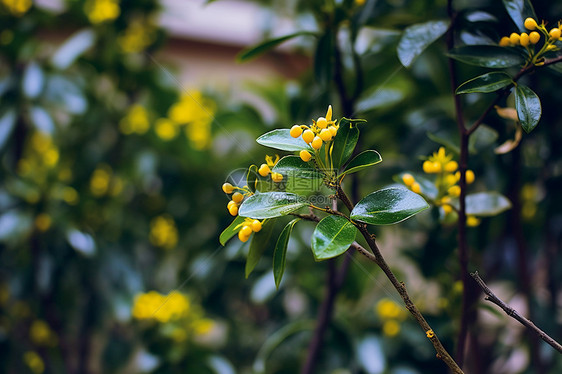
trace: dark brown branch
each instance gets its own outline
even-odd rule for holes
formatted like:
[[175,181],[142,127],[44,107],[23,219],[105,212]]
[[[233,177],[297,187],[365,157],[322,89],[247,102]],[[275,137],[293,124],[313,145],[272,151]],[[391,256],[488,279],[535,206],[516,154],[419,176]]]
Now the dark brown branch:
[[550,345],[562,355],[562,345],[555,340],[539,328],[530,320],[522,316],[514,309],[508,305],[496,296],[479,276],[478,271],[470,274],[471,275],[487,296],[485,299],[497,305],[509,316],[513,318],[538,335],[543,340]]
[[[410,298],[404,283],[398,280],[386,262],[375,241],[374,236],[369,233],[365,224],[355,224],[367,242],[372,252],[372,254],[355,242],[352,247],[356,249],[370,260],[376,263],[385,274],[399,294],[404,302],[406,308],[411,313],[430,340],[437,352],[436,356],[444,362],[454,374],[461,374],[463,372],[444,347],[421,313]],[[353,205],[345,193],[339,185],[337,191],[337,197],[345,204],[348,209],[353,210]]]

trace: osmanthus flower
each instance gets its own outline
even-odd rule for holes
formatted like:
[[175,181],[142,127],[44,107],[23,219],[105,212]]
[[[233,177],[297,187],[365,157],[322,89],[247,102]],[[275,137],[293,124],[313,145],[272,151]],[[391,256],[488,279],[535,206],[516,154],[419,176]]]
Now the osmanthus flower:
[[535,65],[540,66],[544,61],[545,54],[549,52],[558,51],[560,48],[555,43],[562,40],[561,23],[559,20],[557,26],[548,30],[544,21],[539,24],[534,18],[527,18],[524,22],[525,28],[529,30],[529,34],[524,32],[520,34],[512,33],[508,36],[501,37],[499,45],[503,47],[522,47],[528,55],[525,66]]
[[[438,151],[427,157],[422,166],[424,173],[435,176],[433,180],[420,177],[416,178],[410,173],[404,173],[400,176],[401,182],[414,192],[421,194],[435,205],[440,207],[445,216],[454,215],[455,206],[455,202],[460,195],[460,185],[459,187],[460,176],[459,165],[453,158],[453,153],[447,153],[444,147],[440,147]],[[466,170],[465,178],[467,184],[472,184],[475,180],[475,173],[471,170]],[[467,221],[467,226],[476,226],[480,223],[479,219],[469,214]]]

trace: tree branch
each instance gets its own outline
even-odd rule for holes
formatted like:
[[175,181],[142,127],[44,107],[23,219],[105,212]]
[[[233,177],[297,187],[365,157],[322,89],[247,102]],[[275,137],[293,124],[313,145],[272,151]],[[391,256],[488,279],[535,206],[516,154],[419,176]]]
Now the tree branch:
[[514,309],[497,297],[490,289],[480,277],[477,271],[470,274],[478,284],[487,296],[485,299],[499,306],[509,316],[513,318],[538,335],[543,340],[550,345],[562,355],[562,345],[555,340],[539,328],[530,320],[522,316]]
[[[352,247],[369,259],[377,264],[385,274],[401,297],[407,309],[414,317],[433,345],[437,353],[436,356],[444,362],[454,374],[462,374],[463,372],[444,347],[421,313],[410,298],[404,283],[398,280],[386,262],[375,241],[374,236],[369,233],[365,224],[357,223],[356,226],[364,237],[372,251],[372,254],[357,243],[353,243]],[[345,204],[348,209],[353,210],[353,205],[345,193],[339,185],[336,196]]]

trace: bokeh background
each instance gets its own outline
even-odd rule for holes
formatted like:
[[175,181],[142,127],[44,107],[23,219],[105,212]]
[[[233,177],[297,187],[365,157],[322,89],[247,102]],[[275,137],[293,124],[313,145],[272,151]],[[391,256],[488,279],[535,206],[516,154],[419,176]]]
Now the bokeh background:
[[[414,23],[446,17],[445,0],[290,1],[108,0],[0,0],[0,373],[296,373],[305,358],[326,281],[326,263],[315,263],[308,247],[313,225],[299,223],[290,242],[287,270],[280,288],[276,291],[271,268],[272,252],[267,252],[250,278],[243,278],[247,246],[234,239],[222,248],[217,236],[232,221],[221,186],[232,170],[263,163],[267,150],[253,140],[270,129],[305,123],[324,114],[328,104],[333,104],[335,118],[343,117],[342,90],[334,80],[334,43],[338,46],[341,76],[353,98],[350,116],[367,119],[360,146],[379,150],[385,162],[359,175],[359,196],[393,182],[393,176],[405,170],[421,173],[421,160],[446,142],[453,151],[456,131],[443,42],[436,43],[409,70],[400,66],[395,47],[404,28]],[[562,132],[560,72],[546,68],[526,79],[542,99],[543,116],[537,129],[506,155],[494,152],[500,144],[515,139],[515,126],[496,115],[490,115],[482,139],[475,143],[470,165],[477,179],[470,191],[498,191],[511,198],[513,209],[470,229],[471,271],[477,270],[499,295],[559,341],[562,336],[560,247],[562,238]],[[318,363],[318,373],[382,373],[405,374],[446,372],[423,333],[408,316],[394,290],[376,268],[355,255],[336,301],[335,312]],[[447,347],[453,351],[461,305],[455,226],[439,221],[439,210],[432,209],[401,225],[376,229],[381,249]],[[562,358],[480,297],[469,359],[476,373],[560,373]],[[516,29],[498,0],[455,1],[464,21],[458,43],[490,45]],[[322,37],[299,36],[264,56],[242,63],[235,59],[242,50],[262,40],[304,30],[318,32]],[[532,1],[539,18],[555,24],[562,15],[561,2]],[[466,116],[475,120],[491,96],[471,95],[465,101]],[[462,66],[459,73],[463,81],[483,72],[477,68]]]

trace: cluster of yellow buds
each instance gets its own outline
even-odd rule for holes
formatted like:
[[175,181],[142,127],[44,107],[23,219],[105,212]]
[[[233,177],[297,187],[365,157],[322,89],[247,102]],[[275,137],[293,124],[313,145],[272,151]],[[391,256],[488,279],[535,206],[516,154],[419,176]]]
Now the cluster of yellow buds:
[[275,155],[275,159],[274,159],[270,156],[265,156],[266,163],[261,164],[261,165],[258,170],[258,172],[262,177],[266,177],[271,174],[271,178],[273,182],[280,183],[283,179],[283,175],[279,173],[273,172],[271,172],[271,168],[275,166],[279,160],[279,155]]
[[[526,33],[524,32],[520,34],[515,33],[511,33],[510,36],[503,36],[498,44],[503,47],[508,47],[521,46],[525,48],[529,54],[528,65],[533,64],[541,64],[539,60],[546,52],[559,50],[559,47],[554,44],[558,41],[562,40],[561,23],[559,20],[557,27],[547,30],[544,20],[539,25],[536,20],[529,17],[524,22],[524,27],[532,32]],[[534,46],[540,42],[542,33],[545,41],[541,48],[536,53]]]
[[248,241],[252,233],[259,232],[262,228],[263,222],[256,219],[249,218],[245,218],[245,221],[235,227],[235,230],[239,228],[238,237],[240,241],[244,242]]
[[242,188],[234,186],[227,182],[222,185],[222,190],[227,194],[231,194],[231,199],[227,205],[227,209],[232,216],[238,216],[238,209],[242,202],[245,197],[252,194],[252,193],[246,185]]
[[[461,177],[458,163],[454,160],[452,154],[447,154],[444,147],[440,147],[438,151],[435,152],[424,161],[422,166],[423,170],[426,174],[435,174],[436,178],[434,183],[437,189],[437,196],[434,200],[435,204],[442,207],[445,214],[449,214],[454,210],[451,204],[452,198],[456,198],[460,196],[461,189],[458,183]],[[402,180],[405,185],[414,192],[419,193],[423,193],[420,185],[411,174],[407,173],[402,175]],[[475,180],[475,173],[471,170],[466,170],[465,177],[467,184],[472,184]],[[477,226],[480,222],[475,216],[467,216],[467,226]]]
[[[298,138],[300,137],[316,151],[320,149],[324,143],[328,143],[331,142],[337,133],[339,127],[336,123],[336,120],[332,120],[332,107],[330,104],[325,117],[319,117],[315,122],[313,119],[313,126],[301,125],[294,125],[290,131],[290,135],[294,138]],[[301,150],[299,155],[302,160],[306,162],[310,161],[312,158],[312,154],[306,150]]]

